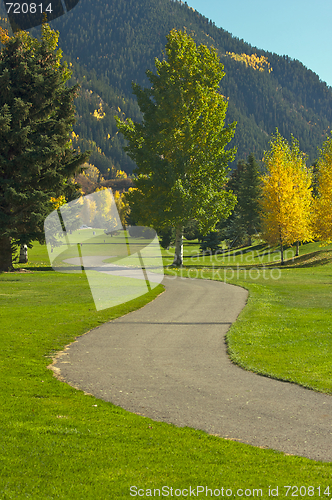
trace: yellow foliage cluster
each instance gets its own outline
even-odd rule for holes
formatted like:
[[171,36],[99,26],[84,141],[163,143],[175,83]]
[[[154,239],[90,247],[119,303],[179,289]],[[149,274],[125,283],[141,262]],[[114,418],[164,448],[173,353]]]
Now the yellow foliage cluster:
[[96,118],[98,120],[99,120],[103,119],[106,115],[107,114],[103,111],[102,104],[101,102],[98,110],[95,110],[93,114],[91,112],[90,114]]
[[[130,211],[129,203],[126,199],[126,193],[122,193],[118,191],[115,191],[114,196],[115,203],[117,208],[120,219],[123,226],[124,228],[126,225],[126,218]],[[130,191],[134,188],[129,188],[129,192]]]
[[95,190],[98,192],[102,192],[102,195],[92,200],[89,196],[83,196],[79,199],[79,203],[83,206],[79,214],[80,219],[87,225],[97,227],[103,227],[103,224],[108,223],[113,219],[116,223],[116,213],[114,203],[114,201],[111,193],[107,188],[103,187]]
[[[78,201],[82,207],[78,216],[82,219],[83,223],[89,226],[95,224],[97,215],[99,221],[108,221],[116,218],[116,213],[114,205],[115,204],[121,222],[124,228],[126,225],[126,218],[130,211],[129,203],[126,197],[127,193],[123,192],[115,191],[113,195],[113,200],[109,189],[105,187],[97,188],[95,192],[101,192],[104,194],[95,201],[92,201],[89,197],[81,196]],[[66,203],[66,199],[63,195],[59,197],[50,199],[54,210],[57,209]],[[128,193],[135,189],[130,187]]]
[[293,138],[291,146],[277,133],[276,137],[271,141],[271,149],[265,156],[264,161],[268,172],[262,178],[262,196],[260,201],[262,224],[262,236],[269,244],[291,245],[297,241],[312,241],[313,237],[311,220],[312,210],[312,175],[306,168],[304,156],[299,150],[297,141]]
[[270,74],[273,70],[268,60],[265,56],[257,56],[257,54],[253,54],[249,55],[244,53],[240,54],[237,54],[233,52],[226,52],[226,54],[235,60],[241,62],[245,63],[246,67],[251,67],[256,70],[263,72],[266,68]]
[[61,196],[57,198],[51,197],[50,202],[51,200],[52,205],[54,210],[57,210],[58,208],[66,203],[66,199],[64,195]]
[[94,183],[100,182],[104,182],[105,179],[101,176],[99,169],[93,165],[87,163],[83,165],[84,169],[83,175],[93,182]]
[[116,173],[116,178],[121,179],[126,179],[127,177],[127,176],[126,172],[121,170],[117,170]]
[[84,222],[85,225],[90,226],[92,223],[95,217],[96,211],[97,210],[96,203],[90,199],[82,196],[79,200],[79,202],[82,206],[82,209],[79,215],[80,219]]
[[[100,196],[94,201],[88,197],[82,196],[79,200],[79,202],[82,206],[79,216],[87,226],[97,224],[97,227],[101,227],[100,225],[103,221],[108,222],[113,219],[116,223],[116,214],[118,214],[122,225],[126,227],[126,218],[130,211],[129,203],[126,199],[126,193],[122,193],[116,190],[113,194],[113,198],[109,189],[105,187],[97,188],[95,192],[101,192],[103,196]],[[133,190],[133,188],[129,188],[129,192]]]
[[332,243],[332,134],[324,143],[321,150],[317,166],[318,170],[317,180],[318,184],[318,193],[313,203],[314,210],[313,213],[313,218],[315,237],[321,241],[328,243]]
[[0,27],[0,39],[1,43],[5,44],[10,38],[8,34],[8,30]]

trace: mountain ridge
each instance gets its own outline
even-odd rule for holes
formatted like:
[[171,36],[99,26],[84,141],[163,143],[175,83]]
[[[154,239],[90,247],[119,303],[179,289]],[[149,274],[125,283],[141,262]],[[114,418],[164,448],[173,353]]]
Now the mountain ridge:
[[[82,92],[76,102],[78,119],[74,128],[81,146],[92,140],[96,146],[96,158],[102,151],[107,161],[97,160],[95,164],[105,173],[111,164],[130,173],[135,165],[122,151],[124,142],[117,132],[113,115],[129,116],[137,121],[142,118],[131,89],[132,81],[146,87],[149,83],[145,74],[147,69],[154,70],[154,57],[161,58],[166,42],[166,35],[173,28],[184,29],[193,36],[196,42],[215,47],[225,68],[226,75],[221,82],[221,93],[228,98],[227,122],[238,121],[235,136],[230,146],[238,146],[237,160],[244,159],[251,153],[261,160],[271,134],[278,126],[279,132],[289,140],[291,133],[299,140],[301,149],[307,153],[311,164],[317,157],[318,149],[329,132],[332,119],[332,89],[314,73],[297,60],[256,48],[227,32],[183,2],[171,0],[82,0],[70,13],[50,23],[51,27],[60,31],[59,44],[74,70],[72,82],[81,81],[83,90],[91,90],[105,102],[104,117],[97,113],[97,101]],[[245,63],[256,55],[257,59],[265,58],[270,67],[255,68]],[[30,31],[35,36],[39,35],[40,29],[36,28]]]

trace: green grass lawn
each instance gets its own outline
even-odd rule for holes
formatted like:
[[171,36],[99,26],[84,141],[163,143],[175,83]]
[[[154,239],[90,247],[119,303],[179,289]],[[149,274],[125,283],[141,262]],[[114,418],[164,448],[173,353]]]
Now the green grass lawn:
[[332,367],[331,363],[332,343],[332,255],[331,246],[321,248],[317,242],[300,246],[300,256],[295,258],[295,248],[286,250],[287,261],[284,266],[280,266],[280,253],[260,244],[250,248],[238,249],[215,256],[208,255],[197,257],[199,253],[198,246],[189,245],[192,257],[185,258],[185,267],[180,270],[170,269],[169,273],[196,278],[215,279],[232,283],[249,289],[249,297],[247,305],[227,334],[229,354],[233,362],[249,370],[278,379],[295,382],[303,386],[325,393],[332,393]]
[[[114,308],[96,311],[85,275],[55,273],[50,267],[45,246],[36,245],[29,252],[30,262],[23,267],[31,272],[0,274],[0,330],[1,346],[0,367],[1,401],[0,424],[0,499],[107,499],[130,498],[130,486],[136,486],[145,490],[166,487],[183,490],[201,485],[214,489],[229,488],[234,494],[238,488],[262,488],[263,498],[268,498],[268,488],[279,486],[279,497],[285,498],[283,485],[320,486],[322,497],[332,496],[331,464],[317,462],[218,438],[199,431],[156,422],[128,412],[76,390],[57,380],[47,368],[56,352],[88,330],[143,305],[162,291],[161,285],[145,296]],[[186,244],[185,268],[180,271],[171,269],[166,272],[224,280],[225,272],[229,281],[247,287],[250,293],[248,304],[228,334],[229,351],[234,361],[254,371],[297,382],[321,391],[331,392],[329,360],[331,351],[330,331],[331,279],[332,270],[329,248],[323,249],[314,244],[301,247],[302,256],[286,264],[276,280],[268,273],[276,270],[278,264],[267,248],[256,244],[253,263],[245,260],[251,253],[230,252],[228,262],[222,261],[225,255],[199,257],[198,244]],[[165,251],[165,263],[171,263],[172,256]],[[330,483],[329,495],[322,494]],[[249,274],[250,266],[258,269]]]

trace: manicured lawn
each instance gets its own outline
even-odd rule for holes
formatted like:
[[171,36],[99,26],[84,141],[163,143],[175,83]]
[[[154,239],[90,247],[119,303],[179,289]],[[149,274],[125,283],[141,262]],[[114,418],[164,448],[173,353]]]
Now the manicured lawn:
[[[332,253],[331,246],[321,248],[317,242],[300,246],[300,256],[295,259],[295,249],[287,249],[289,259],[283,267],[280,264],[280,254],[262,245],[257,245],[249,249],[239,249],[216,256],[193,257],[186,260],[184,268],[178,271],[173,268],[167,272],[184,276],[226,281],[249,289],[249,297],[247,305],[227,334],[227,340],[230,356],[233,361],[246,369],[282,380],[292,381],[320,392],[332,393],[332,366],[330,361],[332,350]],[[191,249],[199,250],[194,245],[190,245]]]
[[[332,492],[330,481],[332,471],[331,464],[321,463],[210,436],[203,432],[152,421],[119,408],[76,390],[57,380],[47,368],[54,353],[88,330],[143,305],[163,290],[160,286],[145,296],[123,305],[96,312],[85,275],[56,273],[50,269],[45,247],[37,245],[29,252],[30,262],[25,267],[30,273],[5,273],[0,275],[0,334],[1,344],[0,367],[0,433],[0,499],[107,499],[130,498],[130,485],[145,489],[167,487],[181,490],[202,485],[213,489],[230,488],[234,494],[238,488],[262,488],[263,498],[268,498],[268,487],[279,487],[279,497],[284,498],[284,485],[321,486],[321,497],[328,498]],[[332,387],[328,380],[328,363],[331,356],[329,314],[331,302],[330,289],[332,265],[314,265],[330,260],[327,250],[317,256],[314,252],[324,250],[314,247],[307,247],[313,255],[302,259],[301,266],[282,270],[280,280],[250,277],[247,269],[239,270],[239,280],[235,275],[231,281],[247,287],[251,293],[248,304],[229,334],[229,346],[233,358],[252,369],[284,378],[299,378],[298,382],[329,392]],[[198,277],[216,278],[224,269],[215,257],[196,258],[196,263],[191,256],[185,263],[195,268],[190,272]],[[292,360],[294,367],[287,361],[281,369],[274,358],[278,352]],[[299,356],[306,360],[306,370],[303,375]],[[323,492],[330,483],[330,494],[324,496]],[[189,245],[189,249],[195,251],[195,245]],[[307,494],[303,498],[313,497]]]

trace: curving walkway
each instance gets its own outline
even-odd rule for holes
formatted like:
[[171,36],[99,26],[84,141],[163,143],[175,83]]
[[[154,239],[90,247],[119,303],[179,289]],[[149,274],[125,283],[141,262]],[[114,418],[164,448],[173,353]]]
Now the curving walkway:
[[165,277],[163,283],[166,287],[166,291],[143,308],[99,327],[82,336],[58,355],[52,367],[57,376],[71,385],[128,410],[157,420],[200,429],[212,434],[262,447],[267,447],[321,461],[332,461],[332,397],[302,388],[296,385],[273,380],[244,370],[232,364],[227,356],[224,336],[246,303],[247,291],[239,287],[215,281]]

